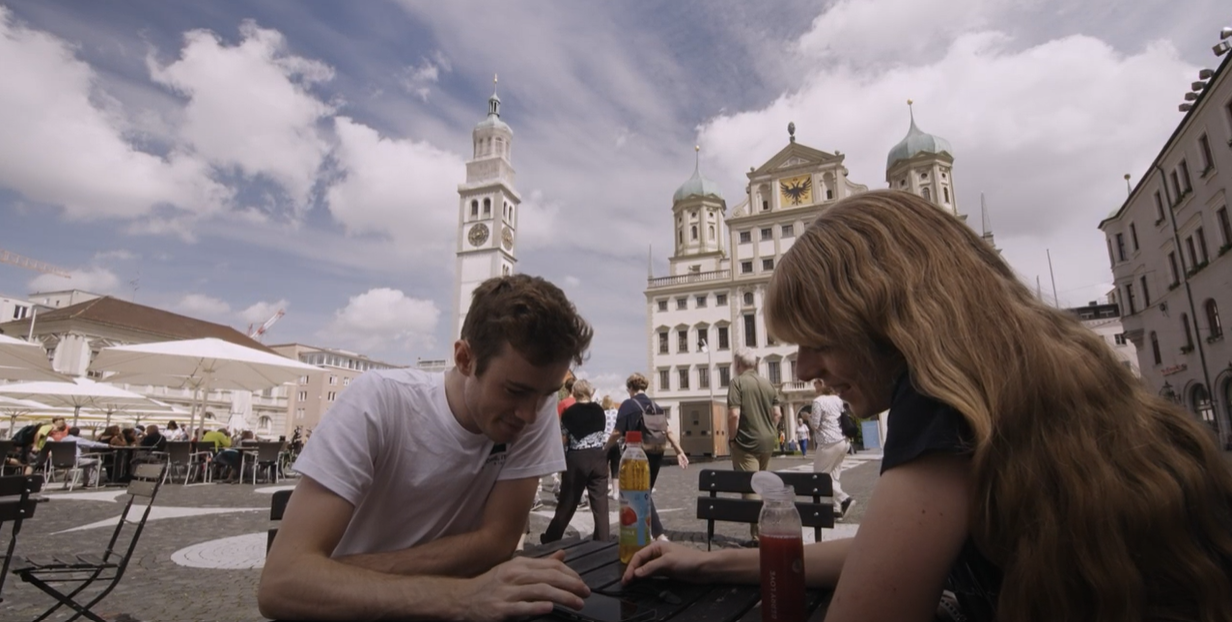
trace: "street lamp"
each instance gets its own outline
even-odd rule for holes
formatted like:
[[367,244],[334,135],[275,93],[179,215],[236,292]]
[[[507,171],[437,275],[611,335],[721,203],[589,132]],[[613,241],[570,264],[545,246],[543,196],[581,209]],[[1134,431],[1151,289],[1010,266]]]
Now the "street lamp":
[[1179,403],[1178,397],[1170,383],[1165,382],[1161,391],[1161,396],[1167,400],[1174,403]]

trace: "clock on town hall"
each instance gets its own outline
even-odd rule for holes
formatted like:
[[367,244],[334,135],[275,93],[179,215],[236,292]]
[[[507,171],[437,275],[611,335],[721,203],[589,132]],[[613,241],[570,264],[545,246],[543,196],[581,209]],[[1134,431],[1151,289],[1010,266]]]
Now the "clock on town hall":
[[779,181],[781,196],[781,201],[783,205],[807,205],[812,203],[812,188],[811,177],[808,175],[802,175],[797,177],[783,179]]
[[502,243],[506,251],[511,251],[513,247],[514,237],[512,229],[506,226],[502,231]]
[[468,239],[471,245],[477,247],[483,244],[488,240],[489,234],[489,228],[484,224],[481,223],[474,226],[469,230]]

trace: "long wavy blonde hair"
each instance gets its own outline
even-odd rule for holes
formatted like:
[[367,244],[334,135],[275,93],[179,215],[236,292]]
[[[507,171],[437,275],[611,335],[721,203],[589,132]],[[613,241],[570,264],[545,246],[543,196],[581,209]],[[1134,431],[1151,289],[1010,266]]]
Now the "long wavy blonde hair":
[[973,432],[971,530],[978,547],[1005,572],[996,615],[1005,622],[1054,621],[1226,620],[1232,613],[1232,476],[1209,431],[1189,414],[1150,393],[1117,359],[1107,344],[1068,313],[1039,302],[998,254],[959,220],[913,194],[879,190],[844,199],[822,214],[795,242],[774,272],[766,309],[769,331],[783,341],[805,345],[837,345],[867,360],[888,353],[902,357],[917,390],[959,410]]

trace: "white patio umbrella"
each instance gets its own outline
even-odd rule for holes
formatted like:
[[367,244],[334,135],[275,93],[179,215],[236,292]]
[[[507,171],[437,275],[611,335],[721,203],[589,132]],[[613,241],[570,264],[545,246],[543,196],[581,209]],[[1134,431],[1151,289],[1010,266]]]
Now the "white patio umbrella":
[[190,417],[189,433],[195,430],[197,413],[210,389],[258,391],[293,381],[302,376],[322,373],[321,369],[295,360],[214,338],[161,342],[104,348],[89,366],[94,371],[115,373],[109,380],[134,384],[144,384],[193,389],[199,397]]
[[105,410],[109,408],[116,409],[126,406],[149,405],[152,400],[139,394],[127,391],[106,383],[101,383],[86,379],[78,378],[70,382],[34,382],[0,385],[0,396],[26,400],[36,400],[49,406],[74,408],[74,426],[77,422],[79,413],[83,407],[91,407]]
[[56,373],[51,366],[46,352],[41,344],[29,342],[4,335],[0,335],[0,380],[26,380],[71,382],[69,378]]
[[8,416],[10,420],[8,432],[8,436],[11,436],[14,431],[16,420],[20,417],[31,413],[43,411],[49,411],[53,409],[45,404],[30,400],[24,400],[0,396],[0,412]]

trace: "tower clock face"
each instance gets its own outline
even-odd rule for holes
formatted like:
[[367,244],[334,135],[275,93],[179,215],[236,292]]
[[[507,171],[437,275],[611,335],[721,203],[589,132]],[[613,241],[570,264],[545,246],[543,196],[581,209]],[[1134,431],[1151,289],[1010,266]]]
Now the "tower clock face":
[[513,230],[507,226],[502,229],[502,244],[506,251],[511,251],[513,247],[514,237]]
[[481,223],[474,226],[469,230],[468,236],[468,240],[471,245],[477,247],[483,244],[488,240],[489,234],[489,230],[487,226]]
[[798,206],[801,205],[807,205],[812,203],[812,185],[810,175],[803,175],[796,177],[783,179],[779,181],[779,185],[781,196],[781,204],[786,205]]

